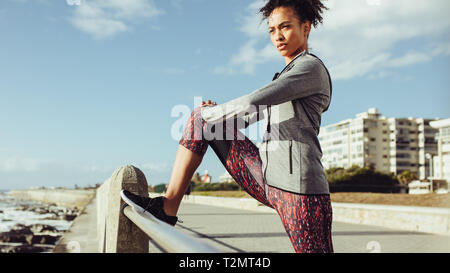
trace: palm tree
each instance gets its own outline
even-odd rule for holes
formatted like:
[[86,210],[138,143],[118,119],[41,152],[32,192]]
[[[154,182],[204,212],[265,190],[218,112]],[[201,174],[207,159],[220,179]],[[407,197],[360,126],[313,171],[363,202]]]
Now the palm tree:
[[404,185],[408,185],[411,182],[418,179],[417,175],[416,174],[411,172],[412,171],[405,171],[403,172],[397,176],[397,178],[400,183]]

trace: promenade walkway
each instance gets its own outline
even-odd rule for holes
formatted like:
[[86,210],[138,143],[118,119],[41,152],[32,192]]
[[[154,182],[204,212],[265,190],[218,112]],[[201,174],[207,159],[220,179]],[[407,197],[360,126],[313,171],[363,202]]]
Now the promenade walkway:
[[[208,241],[215,245],[224,252],[265,252],[294,253],[293,248],[277,214],[268,212],[263,212],[213,206],[188,203],[182,203],[178,217],[184,222],[176,224],[176,228],[184,232]],[[333,237],[334,249],[336,253],[343,253],[391,252],[398,253],[429,252],[441,252],[450,253],[450,236],[439,235],[398,230],[364,225],[350,224],[339,222],[333,222]],[[76,218],[70,229],[60,241],[54,252],[97,252],[96,223],[96,199],[94,198],[81,215]],[[161,249],[151,243],[149,249],[151,253],[161,253]]]
[[[269,252],[294,253],[291,243],[277,214],[260,212],[187,203],[182,203],[178,217],[184,222],[177,225],[179,229],[214,243],[218,247],[225,252]],[[450,253],[450,236],[437,235],[433,234],[406,231],[372,226],[334,222],[332,228],[334,249],[336,253],[359,253],[380,252],[403,253],[426,252],[441,252]],[[159,249],[151,246],[153,253]]]
[[69,252],[80,253],[94,253],[98,252],[97,227],[97,200],[95,196],[77,218],[73,221],[71,226],[68,231],[66,231],[52,252],[56,253],[65,253]]

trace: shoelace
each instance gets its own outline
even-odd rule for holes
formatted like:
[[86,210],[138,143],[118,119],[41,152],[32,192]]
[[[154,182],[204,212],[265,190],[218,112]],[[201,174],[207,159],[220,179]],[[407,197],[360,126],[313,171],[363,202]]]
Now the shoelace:
[[[147,209],[153,204],[154,201],[155,203],[156,199],[150,199],[147,204],[145,208],[144,207],[144,211],[148,211],[151,212]],[[148,198],[140,196],[140,197],[143,202],[146,202]],[[183,221],[178,219],[177,218],[177,222],[183,223]],[[162,214],[163,213],[162,209],[158,214]]]
[[[148,209],[152,204],[153,202],[152,201],[154,200],[150,199],[147,203],[146,208],[145,206],[144,211],[149,211]],[[147,200],[146,199],[148,198],[140,196],[141,199],[144,204]]]

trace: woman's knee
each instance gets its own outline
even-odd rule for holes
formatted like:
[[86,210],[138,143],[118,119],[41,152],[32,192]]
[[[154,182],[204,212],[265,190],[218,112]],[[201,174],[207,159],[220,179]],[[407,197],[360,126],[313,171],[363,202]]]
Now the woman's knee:
[[191,113],[191,118],[189,119],[193,120],[196,120],[203,121],[201,110],[202,107],[201,106],[194,108],[194,109]]

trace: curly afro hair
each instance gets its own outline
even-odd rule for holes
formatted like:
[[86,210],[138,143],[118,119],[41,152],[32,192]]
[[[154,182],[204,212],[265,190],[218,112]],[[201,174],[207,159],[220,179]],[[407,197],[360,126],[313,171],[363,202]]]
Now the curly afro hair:
[[328,8],[324,6],[321,0],[269,0],[266,5],[259,10],[263,17],[262,21],[266,20],[271,14],[273,10],[279,7],[291,7],[296,13],[299,18],[300,23],[304,23],[306,21],[310,21],[312,26],[317,27],[318,23],[322,23],[323,19],[321,15],[323,9],[328,10]]

